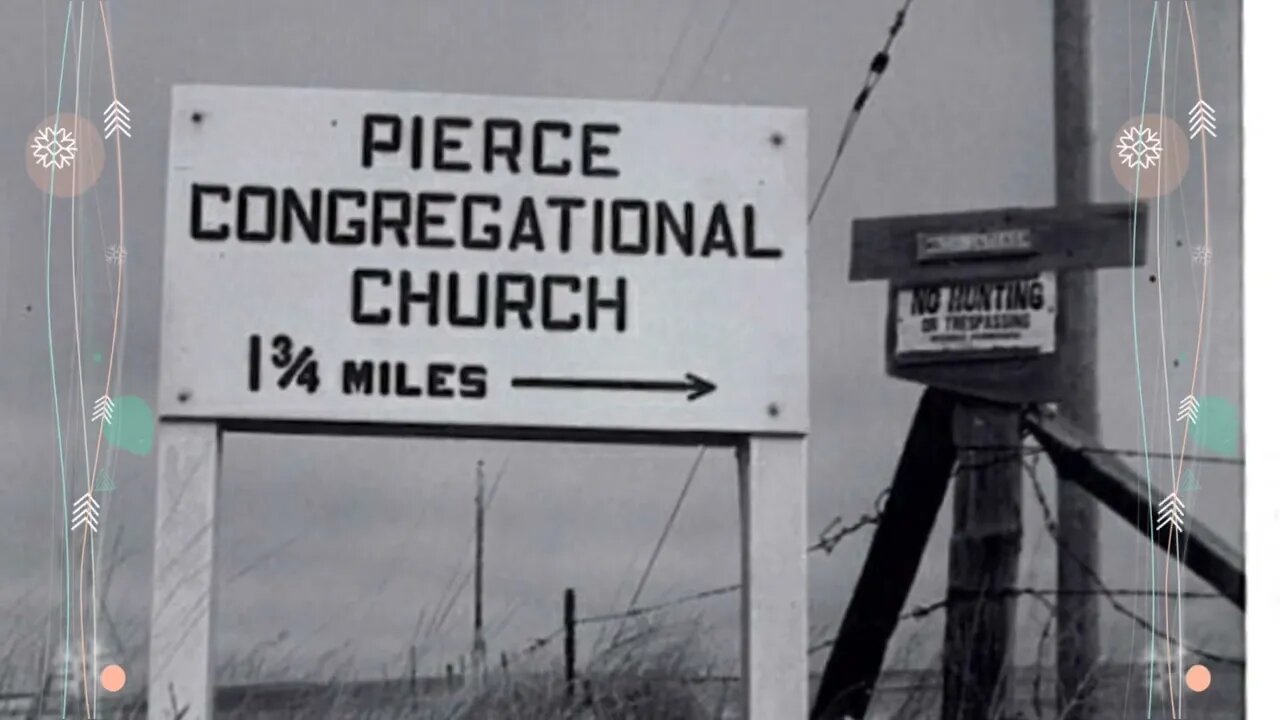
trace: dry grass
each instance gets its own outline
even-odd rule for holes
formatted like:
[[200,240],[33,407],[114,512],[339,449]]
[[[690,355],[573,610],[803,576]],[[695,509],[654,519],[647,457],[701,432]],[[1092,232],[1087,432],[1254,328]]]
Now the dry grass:
[[[375,693],[354,692],[353,663],[338,653],[331,654],[303,677],[323,688],[303,705],[281,710],[264,710],[252,699],[221,717],[239,720],[284,720],[324,718],[339,720],[479,720],[492,718],[506,720],[705,720],[734,717],[727,713],[736,702],[734,683],[710,676],[710,664],[698,640],[697,623],[660,624],[653,621],[630,632],[582,668],[571,692],[564,675],[563,658],[544,650],[515,658],[505,669],[491,666],[483,680],[474,677],[452,689],[441,689],[437,678],[435,691],[410,690],[407,682],[392,679]],[[267,657],[275,642],[265,643],[241,658],[231,659],[220,666],[219,684],[247,683],[264,673],[279,677],[286,669],[270,666]],[[719,702],[706,702],[708,695]]]

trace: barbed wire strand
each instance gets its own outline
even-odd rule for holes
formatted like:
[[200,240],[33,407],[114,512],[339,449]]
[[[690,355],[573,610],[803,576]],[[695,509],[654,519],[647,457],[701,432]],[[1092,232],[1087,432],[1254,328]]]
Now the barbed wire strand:
[[[962,446],[957,450],[1009,450],[977,463],[959,461],[955,470],[979,470],[1017,459],[1023,459],[1023,468],[1030,478],[1050,537],[1059,548],[1066,551],[1077,563],[1082,562],[1068,548],[1064,548],[1057,534],[1057,527],[1035,469],[1024,460],[1048,453],[1041,448],[1014,446],[978,447]],[[1079,595],[1097,595],[1106,598],[1111,606],[1146,629],[1164,637],[1160,630],[1119,602],[1118,597],[1149,596],[1153,590],[1108,588],[1097,573],[1085,566],[1097,589],[1090,590],[1059,590],[1024,587],[1008,588],[986,595],[992,597],[1032,596],[1046,602],[1047,598]],[[829,523],[820,535],[818,540],[807,548],[810,554],[820,551],[830,554],[841,541],[863,529],[879,524],[890,490],[888,486],[876,497],[874,514],[864,514],[855,522],[841,526],[842,518],[838,516]],[[624,612],[585,617],[578,620],[576,624],[592,624],[646,615],[676,606],[742,590],[741,582],[677,597],[665,602],[647,606],[633,607]],[[953,597],[918,606],[899,615],[899,620],[919,620],[949,606],[959,599],[966,599],[963,593],[956,596],[953,591]],[[1226,656],[1182,643],[1185,649],[1205,659],[1243,666],[1243,659]],[[565,630],[560,628],[553,632],[530,641],[532,648],[541,648]],[[1217,599],[1221,594],[1214,592],[1184,592],[1180,595],[1185,599]],[[1140,452],[1113,448],[1084,448],[1080,451],[1117,455]],[[832,646],[836,639],[830,638],[808,648],[811,654]],[[1207,458],[1207,461],[1233,462],[1228,458]]]
[[[1058,528],[1048,504],[1045,492],[1034,469],[1023,464],[1031,479],[1036,499],[1041,509],[1046,529],[1060,552],[1064,553],[1083,569],[1097,587],[1100,593],[1116,611],[1136,622],[1147,631],[1152,632],[1163,639],[1177,642],[1181,648],[1206,659],[1242,667],[1245,663],[1242,658],[1230,657],[1201,649],[1188,643],[1175,640],[1157,628],[1145,618],[1124,606],[1116,597],[1115,592],[1109,589],[1099,574],[1088,564],[1082,561],[1068,545],[1062,542],[1058,535]],[[1149,594],[1154,591],[1145,591]]]
[[[633,594],[629,602],[627,611],[622,614],[623,618],[629,617],[628,613],[634,608],[645,586],[655,564],[667,539],[707,450],[706,445],[700,446],[699,451],[687,474],[686,480],[665,524],[662,532],[654,548]],[[610,644],[616,644],[622,633],[625,623],[620,623],[615,632]]]

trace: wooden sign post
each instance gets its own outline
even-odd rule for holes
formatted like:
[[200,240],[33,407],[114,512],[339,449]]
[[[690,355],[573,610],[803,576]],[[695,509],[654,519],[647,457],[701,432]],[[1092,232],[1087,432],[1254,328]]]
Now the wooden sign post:
[[[889,280],[885,357],[888,375],[959,394],[950,437],[937,440],[954,446],[959,462],[949,567],[948,607],[944,664],[943,720],[981,720],[1007,709],[1017,599],[1005,591],[1016,583],[1021,540],[1020,405],[1061,400],[1074,369],[1066,366],[1063,346],[1070,341],[1069,326],[1097,322],[1060,302],[1059,272],[1145,264],[1145,207],[1125,204],[1043,209],[1006,209],[948,214],[855,220],[851,280]],[[851,645],[837,642],[827,668],[856,667],[835,652]],[[845,688],[867,684],[866,671],[843,680]],[[861,699],[856,707],[838,709],[859,716],[866,703]],[[882,525],[876,533],[894,531]]]
[[1058,351],[1065,326],[1072,321],[1071,308],[1058,304],[1058,271],[1145,264],[1145,205],[1124,204],[1106,204],[1078,208],[1008,209],[946,214],[855,220],[851,280],[857,281],[889,279],[886,367],[889,375],[998,402],[1017,403],[1055,401],[1063,395],[1063,378],[1071,373]]

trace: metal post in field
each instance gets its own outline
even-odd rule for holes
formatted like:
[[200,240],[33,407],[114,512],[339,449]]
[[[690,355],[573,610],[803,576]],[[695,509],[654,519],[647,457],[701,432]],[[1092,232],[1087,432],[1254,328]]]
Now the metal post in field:
[[564,591],[564,630],[565,634],[564,651],[566,693],[569,698],[573,699],[576,673],[576,640],[575,636],[576,622],[576,601],[575,592],[571,587]]

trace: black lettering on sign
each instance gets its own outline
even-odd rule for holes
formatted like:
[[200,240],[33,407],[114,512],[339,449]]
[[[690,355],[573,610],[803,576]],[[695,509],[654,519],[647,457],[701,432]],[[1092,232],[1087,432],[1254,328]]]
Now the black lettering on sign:
[[587,286],[588,304],[588,330],[595,332],[599,326],[598,314],[600,310],[613,310],[615,314],[615,327],[617,332],[621,333],[625,331],[626,325],[626,280],[620,276],[616,281],[616,295],[612,298],[602,298],[600,294],[599,279],[593,276],[588,278]]
[[[314,244],[320,243],[321,213],[321,204],[322,194],[319,189],[311,189],[309,207],[304,209],[299,193],[290,186],[283,189],[283,222],[281,230],[281,242],[288,243],[293,239],[293,227],[295,219],[301,227],[307,239]],[[308,209],[309,213],[303,214]]]
[[395,365],[395,395],[399,397],[414,397],[421,396],[423,392],[423,388],[412,384],[407,376],[408,372],[407,365],[403,362],[397,362]]
[[486,367],[474,365],[467,365],[460,368],[459,377],[461,385],[459,395],[468,398],[482,398],[486,396],[487,389],[486,378]]
[[933,315],[939,310],[941,298],[940,287],[921,287],[912,289],[912,298],[910,308],[910,315],[915,316],[926,314]]
[[[519,173],[518,159],[521,145],[521,126],[518,120],[506,118],[494,118],[486,121],[484,125],[484,170],[487,174],[493,172],[496,157],[505,156],[509,171],[513,174]],[[498,138],[498,131],[507,131],[507,136],[504,142]]]
[[655,250],[658,255],[665,255],[667,244],[667,234],[670,233],[674,242],[685,256],[690,258],[694,253],[693,229],[694,223],[694,204],[690,202],[684,202],[682,208],[682,217],[678,219],[669,204],[665,202],[657,202],[656,209],[658,217],[655,241]]
[[454,326],[467,327],[484,327],[488,317],[487,311],[488,291],[488,274],[481,273],[476,280],[477,286],[474,313],[468,316],[463,313],[460,287],[461,283],[459,274],[451,271],[448,276],[448,315],[450,324]]
[[772,247],[756,247],[755,220],[755,209],[753,205],[747,203],[743,209],[743,228],[745,257],[774,259],[780,257],[784,254],[780,248]]
[[572,210],[585,207],[586,203],[585,199],[576,197],[547,197],[546,203],[550,207],[560,209],[559,245],[561,253],[568,253],[571,246],[571,216]]
[[572,313],[566,318],[555,318],[553,308],[553,288],[557,285],[564,285],[573,293],[580,292],[581,282],[579,278],[574,276],[546,275],[542,281],[542,294],[543,298],[542,311],[543,327],[549,331],[570,331],[577,330],[581,323],[581,319],[579,313]]
[[465,195],[462,200],[463,213],[462,224],[462,246],[467,249],[496,250],[501,242],[501,227],[495,223],[487,223],[482,226],[483,235],[479,238],[473,233],[474,223],[472,206],[480,204],[487,205],[495,212],[501,208],[500,197],[493,195]]
[[[486,174],[505,172],[515,175],[523,172],[543,176],[568,176],[576,170],[584,177],[618,178],[621,170],[607,163],[613,149],[609,141],[622,132],[619,123],[591,122],[578,125],[563,120],[541,119],[527,127],[519,119],[502,117],[475,119],[459,116],[442,116],[426,119],[419,115],[406,116],[384,113],[366,113],[361,120],[360,167],[372,168],[380,156],[396,156],[408,152],[410,169],[419,170],[424,166],[425,145],[430,143],[430,166],[436,172],[470,172],[474,168],[467,158],[473,157]],[[430,122],[430,138],[424,129]]]
[[374,391],[374,362],[366,360],[360,361],[347,360],[343,364],[342,383],[343,393],[347,395],[358,394],[371,395]]
[[1017,282],[1011,287],[1006,305],[1007,309],[1014,310],[1020,310],[1027,309],[1029,305],[1029,285],[1025,282]]
[[391,391],[390,375],[391,365],[388,361],[382,361],[378,363],[378,391],[381,396],[389,396]]
[[554,132],[564,138],[569,138],[571,134],[571,126],[567,123],[559,121],[544,121],[537,121],[533,127],[533,169],[535,173],[540,175],[561,176],[568,175],[571,171],[571,165],[569,160],[563,157],[557,164],[547,164],[544,156],[546,143],[545,135],[550,132]]
[[[497,277],[496,302],[496,327],[501,328],[506,326],[506,317],[509,310],[516,313],[523,328],[530,330],[533,326],[531,316],[533,308],[535,283],[532,275],[525,274],[499,273]],[[513,285],[518,285],[523,289],[519,297],[514,299],[508,287]]]
[[737,253],[734,243],[732,229],[728,219],[724,203],[716,203],[712,210],[711,218],[708,224],[701,253],[705,257],[709,256],[716,250],[726,253],[729,257],[736,257]]
[[545,248],[541,228],[538,220],[533,197],[524,197],[521,202],[512,233],[509,246],[511,250],[516,250],[520,244],[531,244],[539,252],[543,252]]
[[446,220],[443,216],[431,213],[428,209],[429,203],[451,203],[455,201],[455,195],[451,193],[424,192],[417,196],[417,231],[416,244],[421,247],[435,247],[448,248],[454,246],[454,240],[450,238],[429,235],[430,228],[444,225]]
[[[376,246],[382,243],[383,228],[389,228],[393,230],[399,245],[408,248],[409,240],[406,230],[410,223],[410,197],[408,193],[400,191],[379,191],[374,193],[372,217],[373,228],[370,238],[370,244]],[[394,201],[399,208],[390,215],[384,208],[384,202]]]
[[366,221],[357,217],[350,218],[347,223],[345,234],[340,231],[338,227],[339,220],[338,205],[340,201],[346,200],[353,201],[357,208],[365,208],[366,200],[366,194],[363,190],[349,189],[335,189],[330,191],[327,203],[328,207],[327,240],[329,244],[338,245],[359,245],[364,242],[366,226]]
[[418,170],[422,168],[423,150],[423,117],[415,115],[412,120],[411,161],[411,169]]
[[446,136],[446,131],[453,129],[464,129],[472,127],[472,121],[464,117],[436,117],[434,123],[435,141],[433,147],[433,168],[438,171],[468,172],[472,168],[468,162],[457,160],[452,161],[445,158],[446,151],[462,149],[462,140]]
[[[611,244],[613,252],[622,255],[646,255],[649,250],[649,227],[648,204],[642,200],[630,199],[618,199],[611,204],[612,214],[612,227]],[[634,235],[634,244],[628,245],[625,241],[625,232],[623,212],[630,211],[635,213],[637,229]]]
[[596,167],[594,157],[607,157],[610,153],[610,147],[596,143],[595,134],[605,134],[616,135],[620,133],[620,126],[616,124],[588,123],[582,127],[582,175],[590,177],[618,177],[620,173],[618,169],[607,167]]
[[[401,143],[401,119],[396,115],[376,113],[369,113],[364,116],[363,120],[362,143],[362,167],[369,168],[373,166],[373,157],[375,152],[387,152],[394,153],[399,150]],[[381,139],[377,138],[379,128],[384,128],[389,136]]]
[[427,370],[428,380],[428,396],[433,397],[453,397],[455,391],[447,385],[449,377],[456,369],[454,365],[445,363],[435,363],[428,366]]
[[1030,298],[1029,306],[1033,310],[1041,310],[1044,306],[1044,286],[1042,281],[1038,280],[1031,281],[1029,292]]
[[399,325],[406,326],[410,324],[410,309],[412,304],[419,303],[426,306],[427,324],[433,327],[437,325],[439,320],[438,295],[439,275],[435,272],[427,272],[427,287],[425,291],[419,291],[413,290],[412,274],[406,270],[401,270],[399,278]]
[[224,204],[230,201],[232,197],[232,190],[227,185],[213,185],[193,184],[191,201],[190,228],[191,237],[196,240],[217,241],[226,240],[230,235],[230,227],[225,223],[219,224],[216,229],[210,230],[205,228],[203,224],[202,204],[205,195],[216,195]]
[[359,268],[353,271],[351,297],[352,319],[354,323],[364,325],[385,325],[390,322],[391,312],[385,305],[375,313],[367,312],[364,308],[364,280],[378,280],[382,286],[390,286],[392,278],[390,270]]

